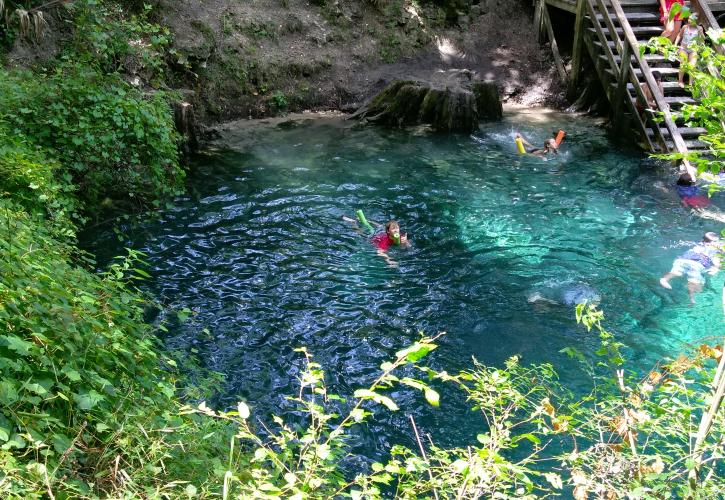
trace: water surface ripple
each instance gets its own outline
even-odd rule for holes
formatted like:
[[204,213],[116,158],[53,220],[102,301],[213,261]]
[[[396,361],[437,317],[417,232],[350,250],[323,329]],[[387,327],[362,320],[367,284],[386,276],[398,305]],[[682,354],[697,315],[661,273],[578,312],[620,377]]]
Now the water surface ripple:
[[[715,334],[722,318],[717,299],[718,277],[700,297],[696,308],[688,308],[683,282],[671,292],[658,287],[657,280],[687,243],[718,227],[689,215],[672,195],[663,194],[659,188],[672,182],[669,174],[654,168],[635,153],[617,152],[596,125],[584,119],[552,114],[539,122],[522,116],[488,126],[472,136],[441,137],[420,132],[360,128],[331,121],[308,121],[292,126],[231,131],[224,138],[227,149],[198,159],[188,194],[157,220],[128,228],[131,246],[147,253],[153,279],[144,285],[162,302],[175,308],[189,307],[195,313],[184,325],[171,320],[167,344],[183,350],[196,349],[204,363],[227,376],[218,404],[231,405],[243,397],[260,413],[288,411],[285,396],[295,392],[301,356],[292,349],[305,345],[328,372],[334,390],[346,395],[370,380],[381,362],[423,333],[447,332],[440,349],[428,360],[433,367],[454,371],[469,366],[472,355],[484,363],[501,364],[508,356],[519,355],[527,362],[554,362],[572,387],[586,386],[575,364],[558,352],[570,344],[590,352],[597,339],[576,326],[572,308],[528,304],[531,291],[548,291],[573,283],[585,283],[599,291],[609,326],[630,346],[633,360],[644,364],[701,336]],[[444,394],[440,410],[427,408],[418,397],[402,391],[396,394],[406,412],[418,413],[423,428],[445,443],[475,434],[481,424],[466,413],[464,401]],[[400,266],[388,267],[368,242],[341,218],[362,207],[371,220],[398,219],[411,238],[411,250],[390,252]],[[562,156],[550,162],[516,156],[510,135],[514,127],[538,143],[559,126],[569,131]],[[409,435],[403,412],[379,417],[360,438],[361,445],[376,450]],[[88,237],[101,260],[120,252],[111,230],[103,229]]]

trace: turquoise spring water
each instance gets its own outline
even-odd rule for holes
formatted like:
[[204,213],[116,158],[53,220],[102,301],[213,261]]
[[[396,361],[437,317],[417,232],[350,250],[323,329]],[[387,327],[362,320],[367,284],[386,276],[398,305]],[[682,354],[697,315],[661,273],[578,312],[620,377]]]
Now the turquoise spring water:
[[[718,335],[723,321],[719,298],[722,277],[711,279],[695,307],[689,307],[683,281],[673,281],[674,291],[659,288],[658,281],[677,255],[706,231],[720,229],[718,224],[695,217],[680,206],[678,198],[660,188],[673,184],[672,172],[655,166],[636,153],[617,151],[597,124],[585,118],[556,114],[516,114],[499,123],[484,125],[475,135],[439,136],[419,130],[403,131],[361,127],[334,119],[309,119],[276,126],[247,127],[226,131],[218,149],[197,159],[187,194],[157,219],[124,228],[129,238],[120,245],[110,227],[99,228],[85,236],[102,263],[128,246],[145,251],[153,279],[142,285],[166,306],[195,311],[183,325],[170,313],[166,343],[172,348],[196,352],[205,365],[227,375],[215,404],[224,408],[243,397],[258,415],[293,411],[284,397],[296,392],[301,356],[292,349],[305,345],[328,372],[331,389],[344,396],[371,381],[380,363],[417,338],[419,333],[448,332],[428,361],[431,367],[453,371],[469,367],[472,356],[486,364],[500,364],[512,354],[526,362],[552,362],[564,383],[580,391],[588,385],[577,365],[558,351],[570,345],[591,353],[598,346],[595,335],[576,325],[573,307],[528,303],[533,291],[556,299],[572,286],[583,283],[600,293],[609,328],[630,347],[628,369],[644,370],[661,356],[676,355],[703,337]],[[356,438],[354,444],[374,456],[396,442],[411,443],[407,414],[416,414],[420,426],[439,443],[459,443],[479,432],[482,424],[467,413],[464,400],[443,391],[440,409],[430,408],[414,393],[393,392],[402,409],[396,414],[382,412]],[[390,268],[366,240],[341,219],[361,207],[372,221],[399,220],[413,247],[390,252],[399,265]],[[560,156],[548,162],[516,155],[511,132],[519,129],[532,143],[538,143],[559,127],[569,131]]]

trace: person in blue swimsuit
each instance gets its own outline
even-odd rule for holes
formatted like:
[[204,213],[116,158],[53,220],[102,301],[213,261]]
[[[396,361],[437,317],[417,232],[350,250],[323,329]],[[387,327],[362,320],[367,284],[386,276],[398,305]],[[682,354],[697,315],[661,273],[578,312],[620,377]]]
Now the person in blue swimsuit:
[[671,270],[660,279],[661,286],[668,289],[672,289],[669,282],[672,278],[677,277],[687,276],[688,293],[692,304],[695,303],[694,297],[695,293],[701,292],[706,279],[702,275],[703,271],[707,271],[711,275],[716,274],[722,265],[719,256],[722,251],[722,243],[716,233],[712,232],[707,232],[700,243],[686,252],[675,260]]

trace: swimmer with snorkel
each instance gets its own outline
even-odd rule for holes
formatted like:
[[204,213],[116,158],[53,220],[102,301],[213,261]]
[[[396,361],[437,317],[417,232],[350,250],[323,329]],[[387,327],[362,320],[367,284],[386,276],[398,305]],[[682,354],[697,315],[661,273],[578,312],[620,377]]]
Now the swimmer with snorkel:
[[529,151],[526,150],[525,145],[534,148],[536,147],[527,141],[520,133],[515,133],[515,143],[520,154],[530,154],[542,158],[544,158],[551,153],[558,154],[558,149],[566,134],[563,130],[558,130],[554,135],[554,136],[545,140],[543,148],[539,149],[533,149]]
[[[401,233],[399,225],[397,221],[393,220],[388,221],[384,226],[384,232],[378,232],[366,218],[362,210],[356,210],[357,220],[344,216],[342,219],[356,225],[359,223],[371,236],[370,241],[377,250],[377,254],[385,259],[388,264],[392,267],[397,267],[398,263],[390,257],[387,252],[391,247],[396,247],[406,248],[410,246],[406,233]],[[376,226],[380,227],[380,224],[373,222]]]

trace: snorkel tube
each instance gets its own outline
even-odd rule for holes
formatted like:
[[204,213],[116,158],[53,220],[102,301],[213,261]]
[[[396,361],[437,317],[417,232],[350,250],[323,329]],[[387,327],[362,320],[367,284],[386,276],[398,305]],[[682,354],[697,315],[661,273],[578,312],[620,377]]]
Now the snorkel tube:
[[516,136],[515,141],[519,154],[527,154],[526,150],[524,146],[523,140],[521,136]]
[[362,210],[360,209],[356,211],[356,215],[360,223],[370,234],[374,234],[375,230],[372,225],[368,222]]
[[566,132],[560,129],[559,129],[556,135],[555,139],[557,148],[558,148],[565,137],[566,136]]

